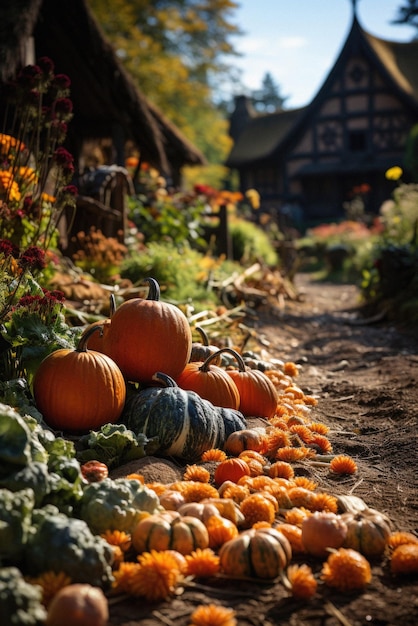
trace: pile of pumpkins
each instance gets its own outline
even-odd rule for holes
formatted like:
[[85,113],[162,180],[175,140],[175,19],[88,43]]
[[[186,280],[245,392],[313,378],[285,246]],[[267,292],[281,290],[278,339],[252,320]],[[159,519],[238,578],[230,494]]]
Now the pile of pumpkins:
[[[40,365],[34,377],[33,388],[37,407],[50,427],[64,432],[79,433],[97,429],[106,424],[120,421],[136,433],[142,432],[149,437],[159,437],[161,454],[178,456],[187,460],[198,458],[206,449],[223,446],[230,433],[246,428],[246,416],[272,418],[277,408],[278,396],[275,386],[264,372],[247,367],[241,355],[230,348],[219,349],[193,342],[190,324],[181,309],[172,304],[160,300],[159,282],[148,277],[149,288],[148,297],[131,299],[112,309],[109,319],[91,324],[83,333],[76,349],[60,349],[47,356]],[[236,361],[237,367],[227,369],[220,364],[224,352],[229,352]]]

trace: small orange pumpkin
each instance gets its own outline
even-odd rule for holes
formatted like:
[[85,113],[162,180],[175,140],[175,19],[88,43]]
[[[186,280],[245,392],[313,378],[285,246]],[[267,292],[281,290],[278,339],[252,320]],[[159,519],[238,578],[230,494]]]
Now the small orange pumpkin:
[[292,556],[292,552],[290,544],[286,537],[276,529],[269,527],[262,527],[257,529],[253,528],[242,532],[235,538],[228,541],[221,546],[219,553],[221,568],[226,575],[239,578],[246,577],[254,577],[266,579],[275,579],[289,563]]
[[214,472],[214,480],[217,485],[220,485],[226,481],[236,483],[244,476],[250,476],[250,469],[247,462],[242,459],[236,458],[230,458],[223,461],[218,464]]
[[212,364],[213,360],[221,353],[228,349],[220,349],[219,351],[211,355],[203,362],[197,361],[188,363],[176,379],[178,386],[187,391],[193,391],[197,393],[204,399],[209,401],[216,406],[238,410],[240,403],[240,396],[236,385],[233,380],[223,368]]
[[231,349],[227,349],[234,355],[238,364],[238,369],[228,369],[227,372],[234,381],[238,389],[240,397],[240,402],[239,409],[244,416],[264,417],[270,419],[274,416],[277,409],[278,395],[276,388],[268,376],[261,371],[247,367],[243,359],[239,353]]
[[263,453],[267,450],[268,440],[266,433],[259,429],[252,429],[245,429],[231,433],[225,442],[224,449],[227,454],[238,456],[244,451],[249,450],[255,451],[259,453]]
[[372,558],[381,556],[384,552],[391,533],[390,523],[386,516],[370,509],[366,509],[362,512],[356,513],[344,513],[341,516],[347,527],[347,534],[343,546],[354,549],[367,557]]
[[154,384],[153,375],[157,372],[162,372],[175,379],[180,373],[188,362],[190,357],[192,341],[192,334],[187,318],[179,308],[169,303],[160,301],[160,289],[157,281],[152,278],[145,278],[150,286],[148,298],[133,298],[122,303],[116,310],[112,317],[108,332],[104,338],[104,350],[118,365],[127,380],[147,384]]
[[98,428],[107,423],[116,422],[122,413],[126,396],[126,386],[124,378],[119,368],[111,358],[101,352],[86,350],[89,333],[98,332],[98,327],[94,327],[80,340],[76,349],[58,349],[47,356],[41,363],[34,376],[33,385],[34,395],[37,407],[50,427],[59,430],[71,432],[82,432]]
[[154,550],[160,551],[167,550],[175,550],[184,555],[188,554],[197,549],[203,549],[209,547],[209,537],[207,529],[203,522],[196,517],[192,516],[182,516],[176,511],[163,511],[165,512],[150,515],[140,520],[134,529],[132,535],[132,544],[137,553]]

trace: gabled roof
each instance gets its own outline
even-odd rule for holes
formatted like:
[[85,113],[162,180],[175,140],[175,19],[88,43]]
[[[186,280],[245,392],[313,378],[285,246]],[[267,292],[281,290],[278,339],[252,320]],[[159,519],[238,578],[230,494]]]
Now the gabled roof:
[[88,7],[86,0],[15,0],[0,3],[0,78],[3,82],[13,77],[19,66],[27,62],[22,54],[33,36],[36,58],[47,55],[54,62],[56,72],[67,74],[71,80],[71,96],[74,106],[74,116],[71,126],[72,132],[80,137],[97,138],[110,136],[112,129],[118,124],[127,139],[132,139],[140,149],[143,158],[164,173],[169,173],[173,164],[168,155],[175,156],[177,167],[188,164],[205,164],[205,158],[138,88],[119,60]]
[[339,71],[339,67],[350,54],[361,51],[366,54],[369,58],[392,83],[399,96],[418,109],[418,40],[407,43],[391,42],[374,36],[362,29],[355,14],[349,34],[335,63],[316,95],[308,106],[302,108],[286,110],[267,115],[254,115],[249,118],[247,124],[236,139],[226,163],[228,167],[241,167],[246,164],[267,158],[283,147],[285,142],[293,136],[322,101],[325,94]]

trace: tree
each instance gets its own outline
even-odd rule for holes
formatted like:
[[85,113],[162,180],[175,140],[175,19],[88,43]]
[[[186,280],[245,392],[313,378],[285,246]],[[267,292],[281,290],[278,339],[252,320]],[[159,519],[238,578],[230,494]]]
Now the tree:
[[418,0],[406,0],[405,5],[398,8],[398,14],[392,22],[394,24],[408,24],[412,26],[418,30]]
[[288,96],[283,97],[280,93],[280,87],[275,82],[272,76],[269,72],[266,72],[262,80],[262,84],[261,89],[253,91],[251,94],[252,101],[255,109],[260,112],[268,113],[283,109],[283,106],[288,97]]
[[113,45],[118,55],[142,92],[201,150],[211,162],[224,162],[228,148],[225,138],[228,134],[227,119],[213,102],[213,89],[218,76],[224,76],[230,70],[224,59],[237,54],[231,42],[231,37],[241,34],[231,17],[238,4],[231,0],[87,0],[104,32]]

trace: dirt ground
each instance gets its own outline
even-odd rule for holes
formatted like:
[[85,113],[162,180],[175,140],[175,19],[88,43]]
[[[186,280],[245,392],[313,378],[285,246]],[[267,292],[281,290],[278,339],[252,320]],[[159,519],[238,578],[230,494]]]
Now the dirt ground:
[[[295,280],[299,301],[286,301],[285,306],[260,308],[251,323],[262,338],[271,357],[301,363],[301,371],[296,383],[306,392],[318,397],[318,404],[313,410],[315,420],[325,422],[331,429],[330,437],[334,453],[347,453],[356,460],[360,471],[352,477],[331,480],[326,470],[312,469],[312,475],[324,491],[336,494],[354,494],[364,499],[368,505],[385,513],[392,519],[394,529],[418,533],[418,454],[417,450],[418,376],[418,332],[386,321],[371,322],[358,314],[358,291],[354,286],[315,283],[310,275],[298,274]],[[363,593],[340,594],[320,585],[316,596],[308,602],[297,601],[291,598],[280,582],[234,582],[225,579],[195,580],[172,600],[154,605],[139,601],[117,602],[110,607],[112,626],[172,626],[188,626],[192,612],[200,604],[216,603],[235,609],[239,626],[271,626],[277,624],[292,626],[396,626],[415,626],[418,622],[418,577],[402,578],[392,576],[386,560],[372,564],[372,582]],[[322,563],[304,558],[317,573]],[[158,467],[154,467],[152,479],[158,477]]]

